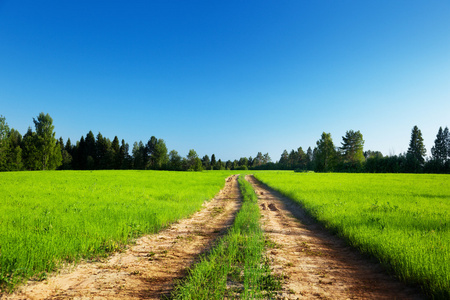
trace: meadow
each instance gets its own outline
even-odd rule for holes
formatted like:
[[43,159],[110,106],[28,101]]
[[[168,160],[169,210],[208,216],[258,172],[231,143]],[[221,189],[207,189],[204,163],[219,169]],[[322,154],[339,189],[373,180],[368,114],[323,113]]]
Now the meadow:
[[0,292],[11,289],[26,278],[44,279],[48,273],[54,271],[64,263],[76,262],[82,259],[94,259],[122,249],[136,237],[148,233],[156,232],[172,222],[190,215],[201,208],[203,202],[213,197],[223,187],[229,172],[169,172],[147,171],[60,171],[56,172],[18,172],[0,173]]
[[256,178],[299,203],[316,219],[328,229],[347,240],[349,244],[366,254],[377,259],[390,271],[394,272],[399,279],[414,285],[419,285],[423,291],[434,298],[450,299],[450,175],[404,174],[326,174],[283,172],[255,172]]

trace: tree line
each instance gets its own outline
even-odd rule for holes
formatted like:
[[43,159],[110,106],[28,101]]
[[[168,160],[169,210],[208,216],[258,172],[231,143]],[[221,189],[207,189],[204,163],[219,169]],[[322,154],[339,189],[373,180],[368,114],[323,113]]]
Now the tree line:
[[129,144],[115,136],[112,141],[104,136],[99,132],[96,136],[90,131],[73,144],[69,138],[65,143],[62,137],[56,140],[54,129],[53,120],[48,114],[40,113],[38,117],[33,119],[35,130],[30,127],[23,137],[17,130],[9,127],[4,116],[0,116],[0,171],[39,170],[92,170],[123,169],[192,171],[211,170],[244,169],[265,165],[271,161],[268,154],[258,153],[255,159],[245,157],[234,161],[223,161],[212,154],[211,158],[207,155],[200,158],[194,149],[190,150],[184,158],[175,150],[168,151],[164,140],[152,136],[145,144],[141,141],[133,143],[131,150]]
[[412,130],[410,144],[407,153],[385,157],[378,151],[364,151],[364,139],[360,131],[349,130],[342,138],[341,147],[335,147],[330,133],[323,132],[314,149],[309,147],[306,152],[300,147],[296,150],[284,150],[278,162],[272,162],[268,153],[258,152],[255,157],[242,157],[238,160],[224,162],[213,155],[200,158],[193,148],[183,157],[175,150],[168,151],[164,140],[153,136],[145,143],[141,141],[134,143],[131,150],[129,144],[115,136],[112,141],[99,133],[95,136],[91,130],[72,145],[70,138],[65,142],[62,137],[56,140],[52,118],[48,114],[40,113],[38,117],[33,119],[35,130],[30,127],[23,136],[16,130],[8,126],[5,117],[0,116],[0,171],[35,170],[90,170],[123,169],[192,171],[211,170],[221,170],[272,169],[325,172],[381,172],[392,173],[407,172],[450,173],[450,136],[448,128],[439,128],[434,145],[431,150],[432,157],[427,158],[421,132],[415,125]]
[[426,157],[426,149],[423,143],[422,133],[418,127],[414,126],[411,133],[411,138],[407,152],[399,155],[383,156],[381,152],[368,150],[364,152],[364,141],[363,136],[360,131],[349,130],[342,138],[341,146],[337,148],[334,144],[330,133],[323,132],[320,139],[316,143],[316,147],[312,150],[310,146],[305,154],[301,146],[297,151],[293,150],[289,153],[284,150],[278,163],[272,166],[273,169],[310,170],[318,172],[357,172],[380,173],[450,173],[450,136],[449,129],[440,127],[437,134],[434,145],[431,150],[431,157]]

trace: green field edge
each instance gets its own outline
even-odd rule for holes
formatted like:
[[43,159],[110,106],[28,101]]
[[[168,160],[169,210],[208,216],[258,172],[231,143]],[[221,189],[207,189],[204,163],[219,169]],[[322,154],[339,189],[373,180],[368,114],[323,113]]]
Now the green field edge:
[[[31,189],[37,189],[37,185],[45,188],[46,199],[37,205],[34,210],[18,213],[9,212],[8,217],[0,219],[0,295],[11,293],[28,281],[44,281],[52,274],[56,274],[63,268],[76,265],[84,261],[93,262],[105,259],[114,253],[123,251],[144,235],[155,234],[181,219],[188,218],[202,208],[202,203],[210,201],[224,187],[226,178],[232,173],[230,172],[194,172],[140,171],[76,171],[14,172],[1,174],[4,179],[6,175],[18,178],[14,188],[23,183],[23,178],[27,176],[39,176],[44,178],[53,177],[67,185],[65,176],[72,174],[83,179],[87,176],[94,176],[96,182],[90,178],[85,190],[81,190],[83,200],[76,200],[66,208],[64,202],[51,206],[46,205],[53,201],[54,186],[49,193],[50,183],[34,182]],[[151,180],[153,176],[163,177],[162,182],[168,176],[179,176],[193,180],[190,184],[198,185],[197,189],[203,187],[197,182],[199,176],[203,176],[203,180],[216,182],[208,182],[208,191],[200,193],[188,191],[185,197],[184,193],[166,191],[163,186],[161,195],[157,195],[159,203],[150,210],[139,207],[150,202],[154,205],[152,196],[142,188],[139,181],[132,186],[131,199],[140,198],[130,204],[125,200],[121,202],[114,200],[97,211],[101,214],[93,221],[86,221],[85,216],[88,207],[97,201],[96,206],[100,207],[103,199],[117,197],[117,193],[109,195],[97,185],[103,178],[95,178],[96,174],[109,177],[121,174],[139,176],[140,180]],[[27,203],[22,199],[31,198],[27,193],[21,194],[14,189],[13,203],[23,208]],[[64,224],[63,231],[59,231],[56,219],[61,217]],[[4,189],[6,180],[0,183],[0,190],[5,195],[8,190]],[[5,211],[0,211],[0,217],[8,212],[12,208],[6,207]],[[83,227],[82,233],[72,232],[78,227]],[[109,181],[103,185],[108,190],[112,189]],[[62,207],[66,210],[62,214],[54,213]],[[135,213],[128,215],[130,208],[136,209]],[[77,220],[71,223],[72,216],[77,216]],[[185,204],[184,198],[193,199]],[[103,225],[108,224],[112,227],[104,229]],[[171,209],[166,209],[166,205],[170,205]],[[2,228],[6,223],[10,227]],[[208,176],[215,176],[213,181]],[[99,189],[98,194],[92,191]],[[32,190],[33,195],[38,193]],[[68,213],[71,217],[66,219]]]
[[[319,209],[310,207],[301,199],[296,198],[291,191],[286,191],[273,185],[269,182],[261,178],[260,175],[280,172],[263,171],[254,173],[254,177],[262,184],[288,198],[302,209],[306,214],[309,217],[320,225],[326,230],[342,239],[350,246],[366,257],[371,260],[377,261],[387,272],[395,277],[402,282],[414,288],[419,287],[425,296],[435,299],[450,299],[450,281],[440,282],[436,282],[435,278],[425,273],[419,274],[424,277],[418,277],[417,272],[410,270],[411,265],[402,261],[400,262],[396,260],[395,253],[389,253],[371,245],[360,241],[357,237],[347,234],[347,230],[338,222],[324,218]],[[387,201],[387,204],[380,203],[381,210],[385,209],[387,210],[392,209]],[[450,280],[450,274],[446,273],[446,277]],[[447,267],[447,264],[440,267]],[[286,174],[291,172],[284,171]],[[403,174],[407,176],[412,174]],[[333,174],[339,175],[337,172]],[[381,174],[385,176],[389,174]]]

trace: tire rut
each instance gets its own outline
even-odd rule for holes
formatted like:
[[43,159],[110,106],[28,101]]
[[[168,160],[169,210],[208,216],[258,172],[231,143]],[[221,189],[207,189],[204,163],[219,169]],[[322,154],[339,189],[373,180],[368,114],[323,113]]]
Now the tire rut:
[[247,175],[247,179],[253,186],[258,196],[262,217],[261,221],[263,229],[274,244],[274,248],[268,250],[266,254],[270,261],[274,272],[283,277],[283,289],[278,295],[279,299],[424,299],[418,288],[407,286],[391,276],[378,264],[361,255],[342,240],[324,230],[321,226],[312,220],[300,206],[291,200],[261,183],[252,176]]
[[228,177],[225,186],[211,201],[205,203],[203,209],[187,219],[180,220],[159,233],[142,237],[136,240],[135,244],[122,253],[117,253],[102,262],[79,264],[71,269],[60,271],[58,275],[54,276],[43,282],[27,284],[13,294],[4,296],[0,299],[159,299],[169,296],[172,291],[177,280],[181,279],[187,274],[187,270],[199,257],[203,253],[209,250],[219,236],[224,234],[232,224],[235,216],[241,205],[241,198],[236,175]]

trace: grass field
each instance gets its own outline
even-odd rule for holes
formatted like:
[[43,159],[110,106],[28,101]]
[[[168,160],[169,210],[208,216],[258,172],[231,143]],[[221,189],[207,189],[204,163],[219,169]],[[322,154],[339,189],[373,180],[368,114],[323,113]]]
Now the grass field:
[[143,234],[156,232],[169,223],[189,215],[199,209],[204,201],[210,199],[223,187],[229,172],[168,172],[146,171],[66,171],[62,172],[22,172],[0,173],[0,290],[10,289],[25,278],[45,278],[48,272],[54,271],[62,262],[72,262],[84,258],[95,258],[120,249],[133,238]]
[[420,285],[426,293],[435,298],[450,299],[450,175],[376,174],[326,174],[279,172],[256,172],[255,177],[301,204],[319,221],[329,229],[337,233],[363,252],[376,257],[389,269],[394,271],[398,277],[407,282]]

